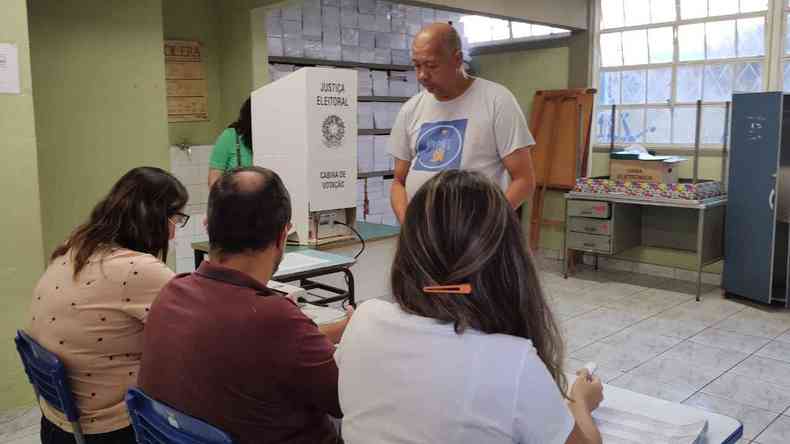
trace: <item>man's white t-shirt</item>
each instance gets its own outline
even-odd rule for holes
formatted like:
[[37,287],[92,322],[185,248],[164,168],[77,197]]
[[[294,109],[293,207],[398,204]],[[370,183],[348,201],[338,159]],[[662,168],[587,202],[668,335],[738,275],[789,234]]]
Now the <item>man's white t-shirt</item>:
[[512,93],[502,85],[476,77],[472,84],[461,96],[449,101],[439,101],[429,92],[423,91],[406,102],[398,114],[389,139],[389,152],[394,158],[412,162],[406,181],[406,192],[409,200],[424,183],[440,171],[457,169],[478,171],[490,178],[506,190],[510,182],[510,177],[501,160],[518,149],[534,145],[535,141],[529,130],[523,113]]
[[342,431],[346,444],[378,443],[421,444],[428,443],[485,444],[565,444],[575,423],[555,383],[529,340],[502,334],[485,334],[471,329],[456,335],[453,325],[405,313],[398,305],[379,300],[369,300],[360,305],[346,329],[335,357],[339,370],[339,401],[344,415]]

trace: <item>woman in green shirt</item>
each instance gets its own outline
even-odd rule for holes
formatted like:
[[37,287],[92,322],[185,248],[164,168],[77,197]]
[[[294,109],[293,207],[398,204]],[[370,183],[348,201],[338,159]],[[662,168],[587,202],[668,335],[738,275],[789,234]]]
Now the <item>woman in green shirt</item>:
[[226,172],[236,168],[252,166],[252,151],[253,153],[251,122],[251,103],[249,97],[241,107],[238,119],[222,132],[215,143],[210,159],[208,182],[209,188]]

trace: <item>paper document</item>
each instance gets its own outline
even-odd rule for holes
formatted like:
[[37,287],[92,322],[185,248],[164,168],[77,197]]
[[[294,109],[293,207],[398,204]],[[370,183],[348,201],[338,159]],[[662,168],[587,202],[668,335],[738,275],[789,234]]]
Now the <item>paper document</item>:
[[295,271],[309,269],[318,265],[328,262],[328,260],[309,256],[298,252],[285,254],[281,263],[275,275],[281,275],[293,272]]
[[345,318],[345,312],[334,308],[324,307],[308,304],[302,304],[300,307],[302,312],[318,325],[323,325],[339,321]]
[[703,419],[681,424],[673,423],[634,413],[603,406],[593,412],[593,417],[602,435],[603,441],[608,444],[692,444],[700,443],[707,428],[707,421]]
[[6,43],[0,43],[0,93],[13,94],[20,94],[21,90],[18,57],[18,50],[16,44]]

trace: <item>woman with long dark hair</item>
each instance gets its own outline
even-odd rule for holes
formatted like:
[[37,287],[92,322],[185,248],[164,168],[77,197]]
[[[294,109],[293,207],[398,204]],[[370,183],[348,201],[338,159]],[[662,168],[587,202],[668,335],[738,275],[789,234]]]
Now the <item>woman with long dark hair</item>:
[[590,415],[602,399],[601,381],[582,371],[568,394],[562,367],[564,342],[540,286],[539,277],[518,219],[500,188],[479,173],[447,170],[428,181],[414,196],[407,209],[392,268],[391,283],[395,304],[373,299],[360,305],[347,327],[335,357],[339,370],[339,398],[344,415],[343,434],[346,444],[369,443],[533,443],[537,444],[598,443],[602,441]]
[[[88,444],[111,443],[135,443],[124,401],[125,392],[136,383],[141,356],[143,328],[150,306],[162,288],[175,274],[164,264],[168,251],[168,243],[174,236],[176,228],[185,225],[189,217],[182,212],[188,200],[187,190],[173,175],[159,168],[141,167],[128,171],[94,208],[86,222],[76,228],[64,243],[54,251],[47,268],[34,290],[28,334],[64,362],[80,415],[80,424]],[[45,444],[74,443],[71,425],[60,412],[52,408],[42,399],[41,441]]]
[[252,166],[252,157],[253,149],[252,138],[251,101],[249,97],[241,106],[238,118],[222,132],[215,143],[210,159],[208,181],[209,189],[218,178],[228,171],[236,168]]

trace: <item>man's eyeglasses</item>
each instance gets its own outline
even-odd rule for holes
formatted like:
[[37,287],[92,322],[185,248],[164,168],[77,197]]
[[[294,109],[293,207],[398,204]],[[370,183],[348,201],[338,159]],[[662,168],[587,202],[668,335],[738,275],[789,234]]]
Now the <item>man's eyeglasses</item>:
[[183,213],[177,212],[172,216],[167,219],[178,228],[184,228],[188,223],[190,216]]

